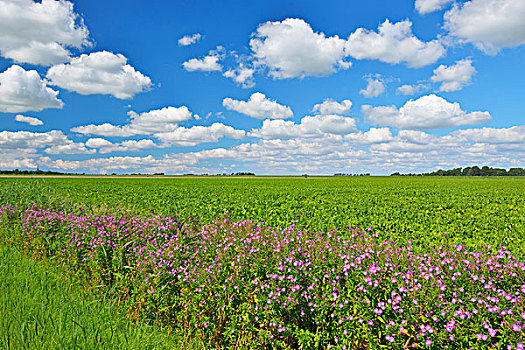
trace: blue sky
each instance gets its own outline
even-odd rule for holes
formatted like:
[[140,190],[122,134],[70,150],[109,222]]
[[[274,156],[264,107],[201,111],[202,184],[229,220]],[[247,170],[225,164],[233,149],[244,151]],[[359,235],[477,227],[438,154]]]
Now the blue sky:
[[105,173],[163,172],[172,174],[252,171],[258,174],[300,174],[367,173],[386,175],[395,172],[421,172],[444,168],[484,165],[508,168],[525,166],[525,128],[523,114],[525,79],[525,3],[521,0],[417,0],[389,2],[309,1],[110,1],[0,0],[0,169],[48,169],[72,172]]

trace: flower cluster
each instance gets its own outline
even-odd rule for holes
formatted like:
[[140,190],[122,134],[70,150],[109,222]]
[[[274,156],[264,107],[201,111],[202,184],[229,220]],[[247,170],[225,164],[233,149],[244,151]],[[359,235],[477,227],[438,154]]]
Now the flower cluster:
[[119,290],[131,316],[160,319],[181,331],[196,330],[204,342],[215,347],[370,349],[385,347],[401,349],[410,348],[497,348],[521,349],[525,331],[525,265],[503,247],[496,251],[473,252],[461,245],[447,244],[427,248],[427,253],[415,253],[414,248],[374,234],[373,230],[351,229],[327,232],[308,232],[295,227],[277,228],[250,221],[232,222],[224,217],[198,230],[193,230],[168,217],[140,218],[136,217],[82,216],[57,212],[35,207],[23,210],[12,207],[0,207],[0,235],[20,244],[30,253],[51,256],[62,261],[94,283],[103,283]]

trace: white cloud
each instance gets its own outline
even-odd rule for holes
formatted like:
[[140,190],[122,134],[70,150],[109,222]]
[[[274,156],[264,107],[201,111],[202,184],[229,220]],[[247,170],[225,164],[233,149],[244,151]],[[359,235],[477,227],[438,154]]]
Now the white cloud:
[[411,84],[407,84],[401,86],[397,88],[397,92],[398,94],[407,95],[413,95],[427,90],[431,88],[426,84],[417,84],[409,85]]
[[191,35],[186,35],[182,37],[178,40],[178,45],[181,46],[189,46],[194,44],[201,40],[202,36],[200,33],[196,33]]
[[433,12],[439,10],[443,9],[446,5],[453,1],[454,0],[416,0],[415,3],[415,7],[417,11],[421,14],[425,14]]
[[464,60],[457,61],[456,64],[449,66],[441,65],[433,71],[434,75],[430,78],[432,82],[441,82],[440,91],[457,91],[462,89],[466,85],[470,84],[472,79],[473,74],[477,71],[475,69],[472,65],[472,61],[469,59],[462,59]]
[[10,58],[17,62],[41,65],[50,65],[69,61],[70,57],[69,47],[81,48],[90,44],[88,40],[89,31],[75,12],[72,3],[68,1],[43,0],[39,3],[31,0],[0,0],[0,52],[3,57]]
[[131,65],[127,64],[127,58],[120,54],[115,54],[105,51],[100,51],[82,55],[73,59],[67,64],[62,64],[56,65],[50,68],[47,73],[47,77],[52,84],[68,90],[74,91],[82,95],[101,94],[112,95],[119,99],[127,99],[131,98],[136,94],[150,89],[151,85],[151,79],[134,69]]
[[215,50],[211,50],[208,55],[200,59],[194,58],[187,61],[182,64],[185,70],[190,71],[188,72],[199,71],[209,72],[216,71],[222,71],[222,65],[218,62],[225,56],[225,51],[223,47],[219,46]]
[[385,84],[382,79],[378,78],[366,77],[367,85],[366,89],[361,89],[359,93],[365,97],[370,98],[376,97],[384,93],[385,91]]
[[130,117],[130,123],[122,126],[106,123],[98,125],[91,124],[72,128],[71,131],[87,135],[111,136],[118,137],[125,137],[137,135],[143,135],[175,130],[180,122],[186,121],[192,119],[192,114],[186,106],[176,107],[169,106],[161,109],[153,110],[139,114],[133,111],[127,112]]
[[355,32],[351,34],[346,45],[349,54],[356,59],[376,59],[387,63],[396,64],[404,62],[410,67],[417,68],[425,66],[434,63],[445,54],[445,50],[442,44],[437,39],[429,42],[423,42],[412,34],[412,22],[408,20],[401,21],[393,24],[387,19],[379,27],[377,32],[371,31],[364,28],[358,28]]
[[109,123],[105,123],[103,124],[95,125],[93,124],[85,125],[72,128],[71,131],[74,132],[86,135],[113,136],[111,137],[124,137],[136,135],[138,134],[131,130],[130,130],[129,126],[125,127],[111,124]]
[[368,145],[372,144],[388,142],[394,140],[391,132],[389,128],[370,128],[368,131],[349,134],[345,136],[345,140],[353,144],[362,145]]
[[[160,156],[95,158],[83,160],[52,159],[22,150],[0,149],[0,164],[2,168],[29,167],[35,168],[37,163],[42,167],[63,170],[78,170],[92,172],[112,172],[116,170],[126,170],[126,172],[211,173],[233,172],[237,169],[248,169],[259,174],[332,174],[337,172],[356,173],[389,174],[399,170],[401,173],[431,171],[439,168],[449,168],[469,166],[475,164],[503,167],[522,166],[525,155],[524,143],[521,139],[519,127],[512,127],[507,129],[494,129],[503,142],[508,136],[514,143],[491,144],[467,140],[465,135],[458,135],[454,132],[448,135],[436,136],[418,130],[400,130],[397,136],[392,136],[388,128],[376,129],[372,128],[366,132],[358,132],[344,137],[327,134],[317,137],[304,137],[285,139],[262,139],[255,142],[248,142],[229,148],[214,148],[184,153],[179,152]],[[489,140],[494,134],[487,134],[481,141]],[[284,120],[269,120],[278,123],[292,123]],[[477,129],[481,134],[485,133],[484,129]],[[117,145],[122,148],[125,141]]]
[[176,129],[179,123],[185,121],[192,119],[192,114],[186,106],[176,107],[169,106],[161,109],[153,110],[139,114],[132,111],[128,112],[128,114],[131,118],[130,128],[136,132],[142,134],[150,134],[158,132],[168,131]]
[[15,116],[15,120],[17,121],[26,123],[33,126],[43,125],[44,124],[40,119],[32,117],[21,115],[19,114]]
[[488,54],[495,54],[501,49],[507,47],[514,47],[525,43],[525,1],[521,0],[471,0],[461,4],[457,4],[450,10],[445,13],[444,18],[444,26],[452,35],[456,37],[462,42],[472,43],[478,48]]
[[130,140],[126,140],[119,143],[113,143],[105,139],[101,138],[91,138],[86,141],[85,146],[98,149],[101,154],[109,153],[114,152],[121,152],[134,151],[162,147],[154,143],[152,139]]
[[472,142],[492,144],[521,143],[525,144],[525,126],[513,126],[508,128],[489,128],[485,127],[480,129],[468,129],[455,131],[452,135],[459,139]]
[[276,120],[267,119],[263,121],[262,127],[258,129],[252,129],[248,136],[266,139],[299,138],[326,137],[336,135],[343,135],[357,131],[356,127],[356,123],[353,118],[334,115],[318,115],[316,116],[306,116],[302,118],[300,124],[296,124],[292,121]]
[[263,94],[259,92],[255,92],[250,97],[248,101],[235,100],[231,98],[225,98],[223,101],[223,105],[226,109],[235,111],[242,114],[258,119],[263,119],[267,118],[272,119],[284,119],[293,117],[293,113],[290,107],[282,105],[274,100],[269,99]]
[[305,129],[306,134],[315,133],[325,133],[337,135],[344,135],[353,132],[357,131],[355,119],[348,117],[341,116],[335,115],[320,115],[316,116],[306,116],[301,119],[301,124]]
[[10,154],[2,154],[2,157],[0,159],[0,169],[33,169],[37,168],[37,164],[33,158],[23,158],[15,157]]
[[413,144],[424,145],[428,145],[434,142],[438,142],[438,140],[447,140],[451,138],[447,137],[438,137],[419,130],[400,130],[396,139],[408,142]]
[[301,135],[301,127],[292,121],[279,120],[275,120],[265,119],[263,123],[262,127],[258,129],[252,129],[248,136],[253,137],[268,139],[280,139],[295,138]]
[[483,123],[491,119],[489,112],[482,112],[478,111],[469,113],[464,112],[460,107],[459,102],[451,103],[440,97],[433,94],[421,97],[416,100],[408,100],[403,107],[399,108],[392,106],[384,106],[374,107],[367,105],[362,106],[362,111],[367,121],[373,124],[411,129],[433,129],[448,128],[462,125]]
[[270,76],[281,79],[310,76],[325,76],[335,72],[340,69],[347,69],[352,64],[344,60],[346,54],[344,49],[346,41],[336,36],[326,37],[324,33],[314,32],[310,25],[302,19],[288,18],[280,22],[266,22],[260,25],[252,36],[250,44],[256,64],[268,68]]
[[226,70],[223,74],[224,77],[230,78],[237,84],[244,88],[250,88],[254,86],[255,82],[253,76],[255,69],[246,67],[244,64],[240,64],[238,68]]
[[[57,130],[53,130],[48,132],[38,133],[26,131],[15,131],[17,132],[4,131],[0,132],[0,149],[17,151],[19,150],[23,150],[27,152],[34,152],[38,149],[46,147],[52,147],[63,146],[73,148],[71,149],[78,147],[79,145],[70,140],[64,135],[62,131]],[[84,145],[81,143],[80,148]]]
[[449,135],[439,137],[417,130],[400,130],[397,136],[388,142],[378,143],[371,145],[369,149],[373,152],[416,153],[422,152],[433,153],[438,153],[443,156],[465,152],[465,147],[469,146],[459,142]]
[[113,145],[113,143],[105,139],[101,138],[91,138],[86,141],[85,145],[91,148],[97,148],[108,147]]
[[[82,161],[76,160],[61,160],[63,159],[52,160],[47,157],[41,157],[40,159],[43,165],[55,169],[72,170],[87,169],[90,171],[95,171],[102,172],[106,171],[134,169],[145,169],[143,167],[154,166],[162,162],[150,155],[143,157],[121,156],[117,156],[105,158],[94,158]],[[172,161],[172,168],[176,168],[176,162]]]
[[13,65],[0,74],[0,112],[9,113],[17,113],[29,111],[40,111],[47,108],[63,108],[63,102],[57,98],[58,92],[46,86],[46,82],[41,79],[38,73],[34,70],[27,71],[17,65]]
[[316,112],[322,115],[328,115],[332,114],[341,115],[345,115],[349,114],[352,106],[352,102],[350,100],[346,99],[339,102],[329,99],[325,99],[321,104],[317,104],[313,106],[312,112],[316,113]]
[[216,56],[210,55],[200,59],[193,58],[183,63],[184,69],[191,72],[196,71],[203,71],[207,72],[216,71],[222,71],[222,65],[218,62],[220,57]]
[[244,130],[234,129],[233,127],[219,123],[215,123],[210,126],[194,126],[189,128],[179,127],[174,130],[167,132],[156,133],[154,136],[160,140],[167,143],[178,146],[194,146],[201,143],[216,142],[221,138],[227,138],[240,139],[244,138],[246,134]]
[[75,143],[71,141],[70,143],[62,145],[57,145],[47,148],[44,152],[48,154],[60,155],[65,154],[92,154],[96,153],[96,150],[88,149],[86,148],[84,143]]
[[133,150],[147,149],[160,147],[161,146],[156,144],[150,139],[141,139],[139,140],[128,140],[121,142],[122,146],[127,148]]

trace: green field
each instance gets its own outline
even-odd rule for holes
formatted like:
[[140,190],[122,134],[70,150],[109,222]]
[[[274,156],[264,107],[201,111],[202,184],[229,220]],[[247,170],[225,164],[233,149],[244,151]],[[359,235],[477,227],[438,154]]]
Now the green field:
[[[313,231],[324,231],[352,226],[370,227],[385,236],[403,240],[411,239],[424,248],[447,231],[454,241],[478,248],[486,244],[495,246],[504,244],[519,256],[525,255],[525,178],[521,177],[459,177],[328,177],[236,178],[228,177],[124,178],[112,177],[108,178],[48,178],[44,180],[20,179],[0,179],[0,193],[3,202],[18,201],[14,196],[19,190],[10,190],[10,186],[18,187],[17,183],[37,183],[37,189],[20,201],[49,200],[49,196],[67,200],[69,204],[76,203],[85,211],[104,212],[118,211],[144,215],[177,215],[183,218],[195,215],[201,224],[208,224],[224,212],[233,220],[247,219],[266,223],[272,226],[287,226],[296,220],[298,226]],[[32,198],[46,194],[46,199]],[[40,185],[46,189],[39,191]]]
[[12,247],[0,246],[0,315],[0,349],[10,350],[17,349],[141,349],[200,349],[197,345],[190,342],[183,343],[178,339],[171,338],[157,326],[152,326],[144,323],[127,320],[124,313],[118,308],[117,299],[108,294],[103,298],[96,298],[77,281],[68,279],[63,275],[66,271],[50,264],[41,264],[30,259]]
[[[103,344],[114,344],[114,348],[180,348],[185,343],[189,348],[244,349],[443,349],[489,349],[522,347],[525,319],[525,177],[494,178],[390,177],[264,177],[244,178],[226,177],[68,178],[0,178],[0,271],[6,296],[0,299],[5,317],[0,324],[1,347],[52,348],[107,348]],[[67,280],[46,272],[49,268],[69,274]],[[124,315],[139,321],[139,327],[134,328]]]

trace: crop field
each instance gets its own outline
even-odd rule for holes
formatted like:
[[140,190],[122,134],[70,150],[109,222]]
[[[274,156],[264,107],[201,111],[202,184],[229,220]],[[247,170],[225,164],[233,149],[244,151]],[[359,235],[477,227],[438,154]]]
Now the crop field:
[[110,289],[118,295],[119,307],[133,320],[159,320],[175,335],[191,334],[203,348],[350,349],[410,348],[459,349],[522,348],[525,326],[525,178],[346,177],[342,178],[221,178],[107,178],[0,179],[0,240],[3,244],[18,247],[30,256],[64,266],[83,283],[101,291]]

